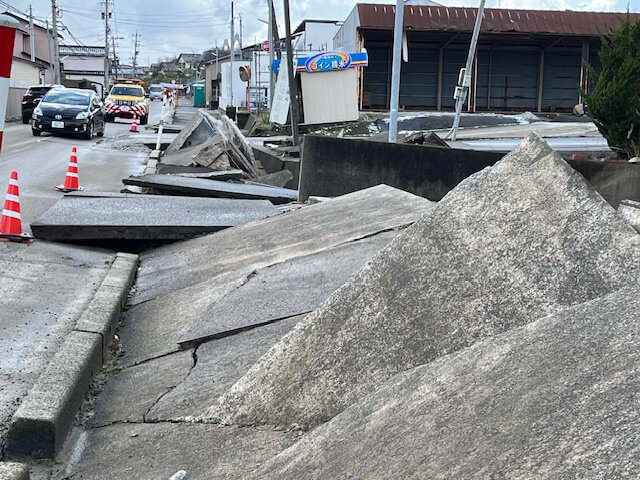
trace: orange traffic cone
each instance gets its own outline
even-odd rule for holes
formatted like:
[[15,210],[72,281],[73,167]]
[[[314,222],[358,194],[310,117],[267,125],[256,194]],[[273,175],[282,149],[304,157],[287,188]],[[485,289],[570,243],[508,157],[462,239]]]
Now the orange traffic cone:
[[33,242],[33,237],[26,234],[22,233],[22,227],[20,209],[18,179],[17,170],[13,170],[10,177],[9,184],[0,222],[0,241],[5,242],[10,241],[14,242],[27,243]]
[[64,185],[60,185],[55,187],[58,191],[66,192],[77,191],[81,191],[85,188],[79,186],[79,180],[77,158],[77,148],[73,146],[66,175]]
[[137,117],[135,113],[134,114],[132,122],[130,129],[130,132],[133,132],[138,133],[137,124]]

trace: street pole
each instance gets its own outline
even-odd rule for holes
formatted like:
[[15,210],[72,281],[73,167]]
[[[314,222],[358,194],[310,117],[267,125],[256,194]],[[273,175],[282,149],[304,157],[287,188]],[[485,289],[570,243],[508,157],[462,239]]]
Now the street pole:
[[404,4],[403,0],[396,0],[394,35],[392,69],[392,79],[390,105],[390,115],[388,141],[393,144],[397,141],[398,121],[399,98],[400,82],[400,76],[402,53],[403,24]]
[[35,40],[34,38],[35,36],[33,20],[32,7],[33,6],[29,5],[29,22],[30,44],[30,58],[31,62],[35,62]]
[[[51,37],[48,20],[49,19],[45,20],[45,21],[47,33],[47,42],[49,58],[50,67],[52,78],[53,79],[55,79],[54,63],[52,59],[53,59],[53,55],[51,49]],[[46,75],[45,78],[46,80]],[[54,83],[56,82],[51,82]]]
[[453,126],[447,137],[451,133],[451,138],[454,142],[457,137],[457,133],[461,113],[463,105],[466,99],[467,93],[471,83],[471,72],[474,60],[478,37],[482,21],[485,0],[481,0],[477,14],[466,64],[464,71],[460,73],[459,81],[461,85],[457,86],[454,93],[454,97],[456,100],[456,108]]
[[118,78],[118,65],[116,51],[115,37],[113,35],[112,37],[113,57],[113,63],[115,71],[115,77]]
[[234,54],[235,50],[234,33],[234,3],[232,0],[231,5],[231,20],[230,33],[231,37],[230,42],[230,68],[229,91],[229,96],[230,106],[233,107],[233,77],[234,79],[233,70]]
[[299,145],[298,120],[298,111],[296,97],[296,87],[293,69],[293,55],[291,41],[290,14],[289,7],[289,0],[284,0],[285,27],[287,59],[287,69],[289,85],[290,107],[291,124],[293,141],[293,145]]
[[16,28],[19,28],[19,23],[13,18],[7,15],[0,15],[0,152],[2,147],[2,141],[9,90],[9,81],[10,81],[13,52]]
[[274,53],[275,44],[273,36],[274,31],[273,26],[273,5],[272,0],[268,0],[269,12],[268,34],[269,46],[269,75],[270,79],[269,86],[269,109],[271,109],[273,99],[273,95],[275,88],[275,76],[273,71]]
[[217,39],[216,41],[216,61],[215,65],[216,85],[216,94],[215,101],[217,101],[219,107],[219,99],[220,95],[219,86],[220,86],[219,81],[219,51],[217,43]]
[[59,47],[57,25],[57,9],[56,0],[51,0],[52,8],[53,37],[54,51],[54,84],[61,84],[60,68]]
[[104,75],[103,98],[106,98],[109,90],[109,73],[110,68],[109,63],[109,0],[104,0],[105,9],[104,14],[104,18],[105,22],[104,27],[105,42],[104,59]]

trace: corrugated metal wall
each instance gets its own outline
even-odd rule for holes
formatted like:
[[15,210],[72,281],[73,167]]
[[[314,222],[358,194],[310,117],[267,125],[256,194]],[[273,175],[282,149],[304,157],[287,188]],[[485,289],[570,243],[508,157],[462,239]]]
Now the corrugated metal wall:
[[578,103],[579,97],[579,92],[581,64],[581,51],[563,51],[561,52],[545,52],[544,65],[542,108],[545,111],[549,111],[571,109]]
[[532,110],[537,108],[538,60],[538,54],[534,51],[498,51],[480,52],[478,56],[477,99],[476,104],[478,110]]
[[368,59],[368,66],[364,68],[363,79],[363,108],[384,109],[388,108],[388,102],[390,87],[390,75],[389,71],[391,54],[390,47],[372,46],[367,45]]
[[437,107],[438,67],[439,57],[438,50],[428,46],[418,44],[414,46],[410,44],[408,54],[409,61],[402,64],[401,71],[400,104],[408,108],[416,107],[433,108]]
[[[504,48],[499,47],[480,48],[478,55],[477,89],[476,110],[538,110],[538,92],[540,51],[533,48],[515,49],[509,46]],[[409,42],[409,62],[402,63],[400,106],[407,109],[433,109],[437,107],[439,48],[433,45]],[[551,49],[545,51],[543,75],[542,111],[571,110],[579,99],[578,87],[580,82],[581,48]],[[369,66],[364,69],[363,83],[364,87],[363,108],[386,109],[389,105],[390,83],[391,45],[380,42],[366,45],[369,56]],[[442,90],[441,103],[443,109],[454,109],[453,93],[458,80],[459,71],[466,63],[467,51],[462,48],[448,48],[443,51]],[[595,49],[590,56],[594,59]]]

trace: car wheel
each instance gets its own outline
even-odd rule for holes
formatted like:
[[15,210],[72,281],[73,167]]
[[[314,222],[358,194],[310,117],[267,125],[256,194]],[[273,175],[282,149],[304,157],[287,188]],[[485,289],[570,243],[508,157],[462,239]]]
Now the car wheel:
[[39,136],[41,135],[41,131],[39,130],[33,129],[32,127],[32,135],[35,136]]
[[89,140],[91,140],[93,135],[93,121],[90,121],[87,125],[87,129],[85,133],[84,132],[84,137]]
[[148,114],[143,116],[142,116],[140,120],[140,125],[147,125],[148,121]]
[[105,115],[105,122],[113,122],[114,120],[114,116],[112,115]]
[[30,120],[31,117],[27,117],[23,116],[22,119],[22,123],[24,124],[28,124]]

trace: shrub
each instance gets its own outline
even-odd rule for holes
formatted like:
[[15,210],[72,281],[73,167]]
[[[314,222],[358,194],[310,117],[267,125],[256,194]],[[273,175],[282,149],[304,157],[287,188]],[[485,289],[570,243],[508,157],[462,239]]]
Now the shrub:
[[602,68],[601,74],[592,73],[595,83],[593,91],[585,96],[588,103],[588,112],[601,133],[606,139],[610,147],[624,157],[640,156],[640,21],[632,25],[629,18],[609,35],[602,38],[602,46],[599,52]]

